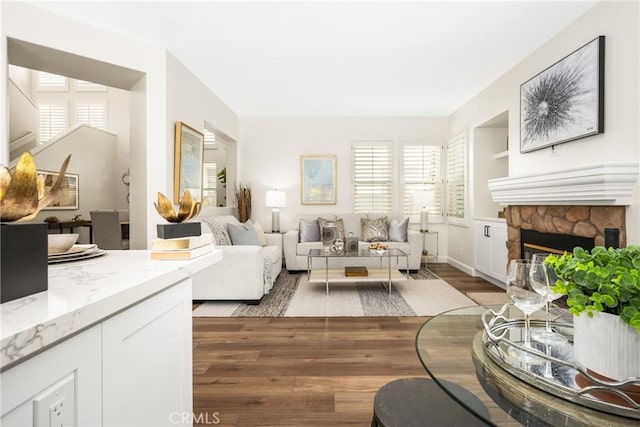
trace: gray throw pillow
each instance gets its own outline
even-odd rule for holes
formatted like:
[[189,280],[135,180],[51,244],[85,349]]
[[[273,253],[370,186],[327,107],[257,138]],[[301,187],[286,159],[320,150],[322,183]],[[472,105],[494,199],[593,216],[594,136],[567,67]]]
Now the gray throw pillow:
[[340,239],[344,240],[345,233],[344,230],[344,223],[343,219],[330,220],[328,219],[318,218],[320,229],[320,236],[324,235],[323,230],[324,227],[336,227],[337,231],[336,239]]
[[408,233],[409,217],[407,217],[401,221],[393,219],[389,226],[389,240],[397,242],[408,242]]
[[361,228],[362,232],[361,234],[364,241],[368,242],[385,241],[389,241],[389,232],[387,220],[386,216],[374,219],[361,218]]
[[232,224],[228,224],[228,228],[231,241],[234,245],[250,245],[261,246],[259,238],[256,229],[249,219],[248,221],[243,224],[238,225]]
[[321,240],[320,235],[320,228],[319,223],[317,219],[310,222],[300,218],[299,229],[299,236],[300,242],[317,242]]
[[213,235],[213,243],[218,246],[223,246],[232,245],[231,240],[227,232],[225,225],[214,221],[209,221],[203,218],[202,222],[206,223],[210,229]]

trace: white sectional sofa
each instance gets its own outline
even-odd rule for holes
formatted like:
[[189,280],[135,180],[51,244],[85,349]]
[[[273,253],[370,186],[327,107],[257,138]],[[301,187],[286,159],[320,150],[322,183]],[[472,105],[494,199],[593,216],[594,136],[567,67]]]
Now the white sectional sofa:
[[[294,220],[295,228],[284,233],[283,242],[286,269],[290,271],[308,270],[308,254],[311,249],[323,249],[322,241],[301,242],[299,226],[301,219],[310,222],[320,218],[333,220],[342,219],[344,223],[345,236],[350,232],[360,238],[359,247],[364,249],[368,247],[369,243],[362,240],[361,227],[361,218],[373,219],[386,216],[389,222],[393,220],[402,221],[406,216],[394,214],[376,213],[367,214],[324,214],[300,215]],[[408,254],[409,270],[416,270],[420,268],[423,246],[423,236],[419,231],[408,229],[407,234],[407,241],[403,242],[395,241],[384,241],[388,246],[401,249]],[[353,263],[353,258],[341,258],[330,259],[330,268],[343,268],[346,262]],[[379,264],[379,260],[375,258],[358,259],[357,264],[374,268]],[[397,259],[392,257],[392,268],[406,269],[406,258],[401,257]],[[314,258],[314,266],[323,260]]]
[[[220,241],[216,243],[217,248],[222,250],[222,260],[208,268],[194,275],[193,280],[193,300],[241,300],[250,303],[258,303],[264,295],[268,293],[282,268],[282,234],[264,234],[267,245],[220,245]],[[198,217],[195,221],[201,221],[202,233],[212,233],[211,228],[207,223],[234,224],[241,224],[234,216],[214,216],[212,217]]]

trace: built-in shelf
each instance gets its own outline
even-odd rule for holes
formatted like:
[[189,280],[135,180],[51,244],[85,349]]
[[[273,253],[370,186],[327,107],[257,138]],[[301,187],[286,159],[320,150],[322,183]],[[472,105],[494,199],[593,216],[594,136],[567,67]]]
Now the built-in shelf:
[[495,154],[491,157],[495,160],[508,157],[508,150],[506,150]]

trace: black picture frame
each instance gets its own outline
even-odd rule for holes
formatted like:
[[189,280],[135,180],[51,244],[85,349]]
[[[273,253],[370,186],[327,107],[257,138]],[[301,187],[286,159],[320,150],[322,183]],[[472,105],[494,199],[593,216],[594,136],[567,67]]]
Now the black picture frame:
[[604,132],[604,68],[605,36],[599,36],[592,40],[530,79],[520,86],[520,152],[524,153],[602,133]]

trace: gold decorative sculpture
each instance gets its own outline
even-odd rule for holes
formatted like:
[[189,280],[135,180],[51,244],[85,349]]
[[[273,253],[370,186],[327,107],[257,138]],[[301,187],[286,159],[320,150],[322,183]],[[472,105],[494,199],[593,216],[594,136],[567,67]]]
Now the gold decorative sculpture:
[[49,192],[45,195],[45,188],[44,177],[36,173],[35,161],[29,152],[24,152],[14,168],[10,170],[4,166],[0,165],[0,222],[25,222],[31,220],[44,208],[52,202],[62,186],[65,174],[71,155],[66,158],[61,167],[56,181]]
[[202,203],[194,201],[189,190],[185,190],[180,202],[178,214],[176,214],[172,203],[166,196],[159,192],[158,193],[158,203],[153,203],[157,211],[163,218],[172,223],[180,223],[188,220],[198,215],[201,209]]

